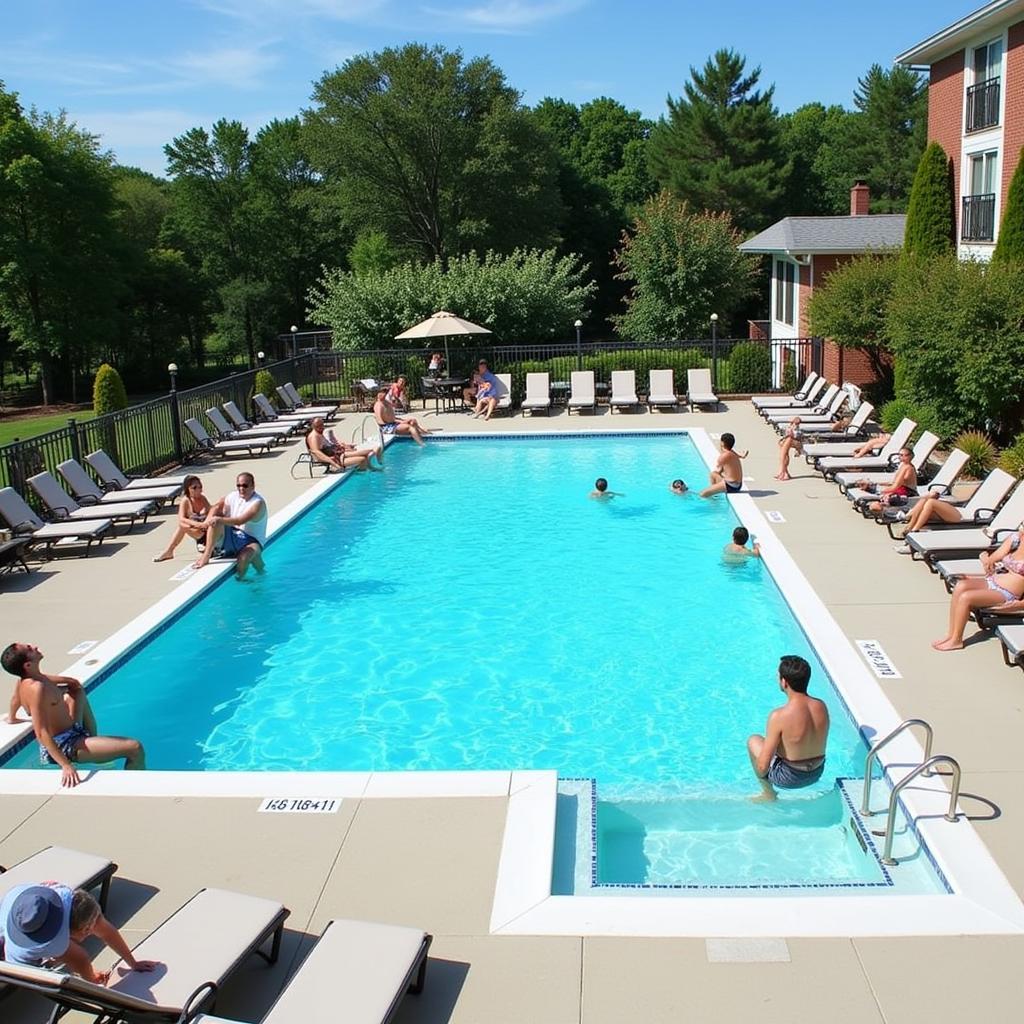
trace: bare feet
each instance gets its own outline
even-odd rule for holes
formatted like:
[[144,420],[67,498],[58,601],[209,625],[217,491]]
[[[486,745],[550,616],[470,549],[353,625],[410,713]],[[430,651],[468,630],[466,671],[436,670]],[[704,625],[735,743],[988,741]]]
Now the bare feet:
[[173,554],[165,552],[153,557],[152,561],[155,563],[173,559]]
[[790,475],[787,473],[775,474],[775,479],[782,481],[787,481],[791,479]]
[[750,802],[755,803],[762,803],[777,802],[777,796],[774,791],[765,791],[749,798]]
[[956,643],[949,638],[944,639],[933,642],[931,646],[937,651],[943,652],[961,650],[964,646],[963,642]]

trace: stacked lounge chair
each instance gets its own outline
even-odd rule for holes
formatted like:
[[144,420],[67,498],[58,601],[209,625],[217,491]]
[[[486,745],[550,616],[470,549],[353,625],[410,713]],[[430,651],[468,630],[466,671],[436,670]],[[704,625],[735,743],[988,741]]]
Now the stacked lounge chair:
[[809,422],[832,422],[836,413],[849,396],[835,384],[829,384],[815,405],[798,409],[786,408],[765,411],[762,415],[771,425],[788,424],[794,416],[800,416],[802,423],[805,419]]
[[[835,430],[836,424],[815,424],[801,425],[805,438],[812,438],[819,442],[826,443],[831,439],[836,443],[848,442],[858,438],[864,439],[867,424],[874,410],[874,406],[869,402],[863,401],[860,405],[847,425],[840,430]],[[784,433],[789,421],[784,424],[779,424],[776,428],[779,433]]]
[[339,408],[337,404],[311,406],[303,401],[300,394],[292,383],[290,382],[275,388],[284,407],[292,411],[315,417],[320,416],[327,420],[333,419],[337,414]]
[[794,410],[790,415],[800,415],[799,410],[807,410],[818,404],[819,398],[829,385],[827,379],[823,377],[818,377],[803,396],[775,396],[777,400],[768,405],[765,399],[765,404],[757,406],[759,414],[765,418],[770,414],[788,409]]
[[[899,452],[907,443],[916,428],[917,424],[908,418],[904,418],[877,455],[853,456],[852,452],[833,453],[828,445],[809,445],[804,447],[804,458],[828,478],[834,477],[837,473],[845,471],[858,472],[884,471],[896,462]],[[860,445],[852,446],[855,451]]]
[[151,501],[158,507],[178,496],[182,489],[180,485],[174,484],[141,488],[101,489],[78,462],[72,458],[58,464],[57,470],[77,500],[83,505],[109,504],[118,502]]
[[760,410],[788,405],[792,401],[802,401],[806,398],[811,388],[819,376],[816,371],[811,370],[801,386],[792,395],[781,395],[755,396],[751,398],[751,402],[755,409]]
[[[834,481],[839,485],[840,493],[846,495],[848,499],[856,503],[873,497],[873,491],[857,487],[858,483],[863,481],[876,487],[883,487],[891,483],[895,475],[895,469],[870,471],[863,474],[855,471],[846,471],[835,474]],[[923,477],[928,462],[939,443],[939,436],[929,431],[924,431],[912,449],[911,463],[914,467],[919,479]]]
[[280,425],[268,424],[237,431],[227,420],[222,411],[214,406],[206,410],[206,414],[217,433],[217,439],[225,441],[257,439],[265,440],[270,444],[283,444],[290,435],[290,429],[282,430]]
[[265,422],[276,423],[299,423],[300,429],[306,428],[316,416],[310,413],[293,411],[288,409],[277,411],[264,394],[256,393],[253,398],[254,404]]
[[246,420],[238,407],[234,402],[229,400],[223,403],[222,408],[230,423],[233,430],[241,432],[259,427],[268,428],[272,426],[276,427],[279,433],[286,435],[299,433],[302,428],[302,421],[294,419],[272,423],[257,423]]

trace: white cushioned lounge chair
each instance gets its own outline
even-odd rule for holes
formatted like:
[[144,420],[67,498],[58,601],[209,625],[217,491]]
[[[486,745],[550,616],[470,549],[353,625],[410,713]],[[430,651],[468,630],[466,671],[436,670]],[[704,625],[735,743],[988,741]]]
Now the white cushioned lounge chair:
[[814,408],[803,411],[780,410],[770,413],[764,418],[778,430],[783,430],[793,417],[799,415],[802,422],[811,425],[829,424],[837,418],[842,408],[849,399],[849,394],[835,385],[830,385],[818,404]]
[[0,900],[15,886],[38,883],[42,880],[58,880],[70,888],[87,890],[100,889],[97,899],[102,910],[106,908],[111,880],[118,866],[107,858],[58,846],[50,846],[5,869],[0,868]]
[[812,370],[807,376],[801,386],[793,394],[780,395],[752,396],[751,401],[752,405],[758,410],[776,408],[787,405],[791,402],[799,402],[806,399],[812,387],[818,378],[817,372]]
[[55,544],[64,547],[77,541],[86,543],[85,554],[87,558],[93,543],[100,543],[108,535],[114,536],[114,524],[110,518],[69,522],[45,523],[12,487],[0,488],[0,517],[16,535],[28,535],[31,547],[43,544],[46,557],[52,557]]
[[198,450],[222,456],[244,453],[250,456],[264,453],[270,449],[270,442],[264,438],[242,438],[226,441],[215,441],[195,418],[189,418],[185,420],[185,425],[198,443]]
[[[846,495],[851,501],[856,502],[875,497],[870,491],[854,486],[859,480],[883,487],[892,482],[897,469],[893,469],[873,471],[861,474],[856,472],[846,471],[835,474],[833,479],[839,486],[840,492]],[[924,431],[912,449],[911,461],[918,474],[923,474],[929,459],[939,444],[939,437],[930,431]],[[918,487],[924,487],[923,483]]]
[[571,394],[566,405],[570,414],[574,410],[579,411],[583,409],[596,410],[596,394],[594,373],[591,369],[584,371],[572,371],[571,376]]
[[1024,624],[1009,624],[997,626],[995,633],[1001,644],[1004,660],[1007,666],[1014,667],[1024,667]]
[[526,376],[526,393],[522,403],[521,408],[524,414],[528,412],[532,414],[537,411],[543,409],[546,415],[550,415],[551,406],[550,385],[550,375],[546,372],[528,372]]
[[657,408],[667,408],[678,409],[679,401],[674,385],[674,375],[672,369],[649,370],[649,382],[647,402],[648,411]]
[[182,487],[176,485],[157,486],[150,488],[101,489],[85,470],[82,465],[72,458],[58,464],[57,470],[77,500],[84,505],[108,504],[114,502],[152,501],[159,506],[179,495]]
[[505,412],[511,416],[512,410],[512,375],[509,373],[497,373],[495,376],[499,383],[496,393],[498,400],[494,410],[495,414]]
[[780,397],[778,401],[771,405],[757,406],[760,416],[765,417],[774,412],[778,412],[788,408],[794,410],[793,415],[799,414],[797,410],[813,408],[818,402],[821,395],[830,384],[825,377],[821,376],[815,380],[806,394],[802,397]]
[[123,501],[91,506],[82,506],[64,490],[56,479],[46,470],[29,478],[27,482],[55,521],[74,521],[108,519],[118,522],[127,522],[129,531],[141,517],[143,523],[156,508],[153,501]]
[[828,446],[809,445],[805,446],[804,453],[808,461],[812,461],[815,469],[821,472],[828,478],[834,477],[837,473],[847,471],[860,473],[865,472],[886,471],[896,463],[900,449],[907,444],[918,424],[908,418],[904,418],[877,455],[868,455],[857,457],[850,455],[838,455],[827,452]]
[[616,409],[638,409],[640,405],[639,399],[636,393],[636,377],[634,369],[611,372],[611,392],[609,400],[610,409],[613,414]]
[[86,461],[106,487],[114,489],[143,489],[169,487],[176,484],[180,495],[186,474],[172,474],[153,477],[133,477],[123,472],[106,452],[101,449],[84,456]]
[[695,406],[717,406],[721,403],[713,389],[710,370],[705,368],[687,370],[687,396],[691,412]]
[[[874,410],[874,406],[870,402],[862,401],[860,405],[844,429],[836,431],[833,424],[809,424],[805,427],[801,424],[805,438],[814,438],[815,442],[827,443],[830,438],[837,443],[849,442],[853,439],[866,437],[865,428]],[[784,433],[789,420],[782,424],[778,424],[776,428],[779,433]],[[838,450],[835,454],[844,454]]]

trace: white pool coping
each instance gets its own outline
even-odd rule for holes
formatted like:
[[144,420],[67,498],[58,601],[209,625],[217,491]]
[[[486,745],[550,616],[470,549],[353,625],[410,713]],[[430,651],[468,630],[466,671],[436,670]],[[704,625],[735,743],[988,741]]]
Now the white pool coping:
[[[490,925],[494,934],[714,937],[884,936],[1024,933],[1024,906],[968,820],[944,821],[949,794],[939,777],[921,780],[902,792],[903,802],[954,894],[929,896],[877,895],[831,897],[808,895],[708,896],[552,896],[551,891],[558,771],[418,772],[82,772],[85,784],[65,793],[57,790],[57,774],[30,769],[4,769],[0,771],[0,795],[58,795],[70,799],[125,796],[250,798],[261,801],[268,797],[403,798],[508,797],[508,808]],[[858,724],[884,736],[901,720],[876,680],[747,493],[726,496],[738,518],[757,536],[765,563]],[[232,562],[208,565],[63,671],[86,683],[144,640],[154,630],[233,571]],[[269,519],[269,539],[345,479],[346,473],[323,478]],[[899,779],[923,759],[923,748],[908,731],[887,746],[880,760]],[[718,452],[707,432],[699,427],[637,430],[639,434],[689,435],[707,466],[713,465]],[[31,732],[31,726],[0,724],[0,754]],[[884,811],[890,789],[876,782],[872,807]],[[565,437],[566,432],[530,432],[529,437]],[[452,433],[444,438],[480,440],[480,435]],[[608,430],[572,432],[608,437]]]

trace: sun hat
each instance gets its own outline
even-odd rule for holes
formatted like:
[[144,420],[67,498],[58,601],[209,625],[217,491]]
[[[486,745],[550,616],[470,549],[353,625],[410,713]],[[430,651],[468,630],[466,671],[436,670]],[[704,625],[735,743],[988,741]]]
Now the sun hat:
[[4,959],[9,962],[36,965],[44,960],[63,955],[67,951],[70,941],[69,928],[71,891],[64,886],[56,887],[29,884],[16,887],[9,892],[0,904],[0,924],[4,937]]

